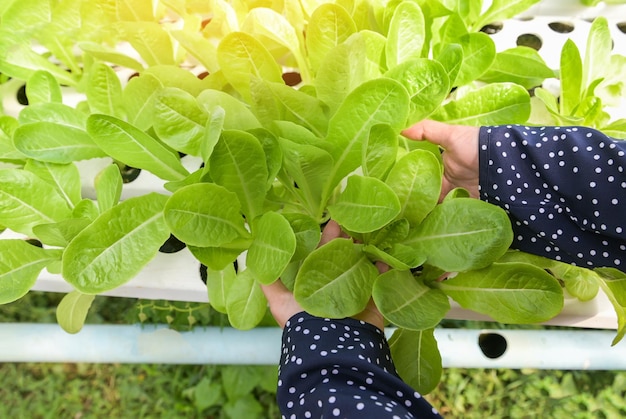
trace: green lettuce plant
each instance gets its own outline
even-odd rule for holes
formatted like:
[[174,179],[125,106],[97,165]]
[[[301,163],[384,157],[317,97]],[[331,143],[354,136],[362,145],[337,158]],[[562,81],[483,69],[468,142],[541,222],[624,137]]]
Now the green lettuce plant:
[[[398,134],[402,129],[424,118],[467,124],[526,123],[532,110],[528,90],[554,74],[537,54],[522,47],[497,54],[493,40],[478,30],[488,22],[510,18],[537,0],[494,1],[484,13],[479,1],[338,1],[232,2],[132,1],[29,0],[4,3],[0,8],[0,72],[25,82],[29,105],[16,116],[0,116],[0,160],[8,164],[0,170],[0,223],[15,233],[40,240],[44,248],[36,248],[19,239],[0,240],[0,302],[8,304],[27,293],[43,269],[60,274],[74,289],[59,306],[58,321],[69,332],[79,331],[94,296],[129,282],[155,255],[171,234],[183,242],[206,268],[209,299],[214,308],[227,314],[232,325],[245,330],[258,325],[268,306],[259,286],[281,279],[307,311],[320,316],[343,317],[358,314],[372,297],[387,320],[398,328],[390,342],[401,375],[422,392],[429,392],[439,380],[442,364],[432,330],[450,309],[449,300],[505,323],[543,322],[557,315],[563,307],[563,287],[580,299],[592,298],[593,290],[580,291],[579,276],[590,271],[557,264],[525,258],[508,258],[512,229],[505,211],[455,190],[438,204],[443,171],[438,150],[430,144],[409,142]],[[152,192],[122,200],[121,164],[153,174],[168,193]],[[107,158],[110,163],[95,178],[92,196],[83,195],[77,161]],[[351,236],[317,248],[322,226],[332,217]],[[68,85],[83,96],[74,107],[63,102]],[[283,82],[284,72],[296,72],[302,80],[295,88]],[[614,298],[621,324],[619,338],[623,335],[623,304],[617,291]],[[598,285],[621,283],[611,270]],[[383,261],[393,269],[380,275],[372,262]],[[180,157],[185,154],[200,164],[191,170]],[[438,280],[444,272],[454,272],[453,278]],[[505,68],[510,63],[520,63],[512,73]]]

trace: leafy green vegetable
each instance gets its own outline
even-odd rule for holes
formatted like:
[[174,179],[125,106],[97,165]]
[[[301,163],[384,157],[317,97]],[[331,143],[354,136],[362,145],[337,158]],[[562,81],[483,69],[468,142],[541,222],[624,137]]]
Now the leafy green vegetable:
[[180,189],[170,197],[165,206],[165,220],[174,235],[184,242],[194,246],[204,247],[221,246],[238,239],[250,236],[245,227],[243,216],[239,213],[240,205],[236,195],[223,187],[212,183],[198,183]]
[[447,296],[442,291],[428,287],[419,278],[415,278],[408,270],[391,270],[379,276],[375,282],[372,294],[376,305],[386,319],[396,326],[413,330],[423,330],[435,327],[444,317],[450,308]]
[[40,224],[57,222],[70,217],[71,211],[67,202],[55,186],[40,178],[33,173],[18,169],[0,169],[0,183],[2,187],[0,191],[0,224],[12,230],[29,236],[33,235],[32,227]]
[[560,285],[551,275],[539,268],[528,264],[518,263],[496,263],[485,269],[459,273],[456,277],[437,283],[437,287],[464,307],[490,316],[497,321],[504,323],[529,323],[545,321],[553,317],[561,311],[563,304],[563,293]]
[[177,155],[147,134],[133,126],[115,117],[93,113],[89,118],[87,124],[87,130],[98,146],[109,155],[115,159],[125,163],[129,166],[148,170],[165,180],[180,180],[189,174],[182,165]]
[[[156,254],[169,235],[163,215],[163,211],[167,198],[154,192],[140,197],[131,198],[103,213],[91,224],[84,229],[69,243],[63,254],[63,277],[78,290],[86,294],[97,294],[117,287],[133,278]],[[142,249],[134,252],[133,249]]]
[[68,333],[74,334],[79,332],[83,327],[87,315],[95,296],[81,293],[77,291],[72,291],[63,298],[57,308],[56,315],[58,324]]
[[25,241],[16,239],[0,240],[0,252],[2,256],[0,263],[0,304],[5,304],[17,300],[26,294],[32,287],[35,283],[42,269],[55,260],[60,258],[61,252],[57,250],[46,250],[30,244]]
[[504,210],[492,206],[482,201],[466,198],[458,198],[445,201],[434,209],[419,226],[414,229],[403,243],[412,248],[415,253],[425,255],[428,263],[450,272],[462,271],[483,268],[504,254],[513,240],[509,219]]
[[400,214],[401,208],[398,198],[392,189],[380,180],[375,178],[353,175],[348,178],[346,187],[334,203],[328,207],[332,218],[348,231],[363,233],[371,232],[383,227]]
[[439,382],[442,372],[442,361],[434,334],[434,329],[416,331],[404,329],[397,329],[389,340],[392,357],[402,379],[408,384],[422,394],[426,394],[433,390]]
[[335,239],[314,251],[306,258],[297,274],[294,291],[295,296],[305,310],[313,315],[328,316],[342,318],[357,314],[364,309],[370,297],[372,285],[378,274],[376,268],[370,263],[365,255],[349,239]]
[[277,280],[284,270],[294,254],[296,247],[296,237],[287,219],[278,213],[272,212],[267,212],[256,222],[254,230],[254,239],[248,250],[246,261],[247,268],[252,272],[254,278],[259,282],[263,284],[269,284]]

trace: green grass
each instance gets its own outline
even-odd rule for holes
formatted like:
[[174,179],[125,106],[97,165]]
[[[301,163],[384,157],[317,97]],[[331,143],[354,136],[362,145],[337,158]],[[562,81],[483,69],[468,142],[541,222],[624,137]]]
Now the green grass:
[[[280,416],[275,402],[276,368],[271,366],[149,365],[6,363],[0,365],[0,376],[4,379],[0,391],[0,418],[77,418],[276,418]],[[455,418],[626,418],[626,371],[565,371],[449,368],[445,370],[439,387],[426,397],[447,416]],[[97,297],[88,318],[88,323],[129,323],[141,318],[150,323],[168,322],[179,329],[189,328],[191,324],[226,324],[226,320],[218,313],[213,312],[205,305],[178,303],[137,301],[128,299]],[[21,300],[0,307],[0,322],[34,322],[47,323],[55,321],[54,309],[62,295],[32,292]],[[461,327],[473,323],[449,322],[448,326]]]

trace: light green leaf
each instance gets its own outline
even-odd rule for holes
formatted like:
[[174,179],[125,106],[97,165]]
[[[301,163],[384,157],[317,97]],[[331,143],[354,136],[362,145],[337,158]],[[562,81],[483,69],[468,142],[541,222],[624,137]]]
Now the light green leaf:
[[592,299],[597,295],[599,288],[599,283],[597,275],[595,272],[583,267],[579,267],[574,265],[519,251],[509,250],[497,262],[518,262],[527,263],[541,268],[547,271],[564,284],[566,290],[573,296],[582,301],[588,301]]
[[162,25],[157,22],[151,21],[139,21],[129,22],[117,21],[116,25],[122,33],[124,37],[130,44],[140,55],[143,60],[150,66],[175,64],[173,48],[171,38]]
[[447,73],[443,66],[437,61],[426,59],[415,59],[406,61],[388,71],[385,76],[396,80],[403,84],[409,93],[411,102],[410,107],[409,119],[407,125],[410,125],[424,119],[440,106],[449,93],[450,85]]
[[446,201],[435,207],[422,223],[413,230],[403,244],[413,248],[416,254],[425,255],[428,263],[449,272],[463,271],[485,267],[503,255],[511,244],[513,237],[510,221],[504,210],[481,201],[469,198],[459,198]]
[[304,81],[308,81],[310,77],[308,64],[305,56],[303,52],[304,48],[304,41],[302,31],[298,32],[296,28],[297,22],[290,21],[284,16],[275,10],[265,7],[257,7],[250,10],[241,26],[242,31],[263,40],[266,45],[274,43],[287,48],[294,58]]
[[496,50],[494,42],[487,34],[480,32],[478,33],[471,33],[464,36],[458,41],[462,47],[463,51],[463,60],[455,81],[455,85],[460,86],[468,84],[477,79],[491,67],[496,55]]
[[374,284],[372,294],[376,305],[386,319],[396,326],[412,330],[422,330],[435,327],[444,317],[450,308],[448,297],[440,290],[427,287],[422,280],[413,276],[411,272],[407,270],[400,271],[393,269],[379,276]]
[[[53,63],[43,56],[31,49],[30,44],[20,43],[12,44],[5,49],[0,40],[0,51],[4,50],[6,54],[0,62],[0,73],[23,80],[27,80],[37,71],[41,70],[46,71],[53,75],[60,83],[74,87],[77,83],[75,78],[61,67]],[[3,26],[6,21],[3,20]]]
[[204,172],[208,173],[209,166],[208,165],[210,157],[221,135],[226,117],[224,109],[217,105],[215,108],[210,111],[204,129],[204,134],[200,143],[200,155],[205,163],[205,168]]
[[546,78],[555,77],[555,73],[545,63],[543,59],[535,49],[523,46],[520,46],[497,53],[494,61],[487,71],[487,72],[480,76],[480,80],[488,83],[507,82],[517,83],[527,89],[530,89],[541,85]]
[[329,196],[332,191],[346,175],[362,164],[363,148],[372,127],[378,124],[386,124],[399,130],[405,126],[409,107],[409,96],[405,88],[394,80],[381,78],[367,82],[358,87],[347,97],[330,122],[327,140],[334,148],[332,155],[334,159],[334,168],[328,175],[328,179],[325,189],[325,197]]
[[291,262],[296,262],[305,258],[318,246],[321,236],[320,225],[312,218],[304,214],[294,213],[284,213],[283,215],[289,223],[293,232],[294,232],[296,241],[296,247]]
[[118,203],[121,197],[123,182],[118,165],[114,164],[111,164],[98,173],[95,179],[95,185],[98,207],[101,213],[107,211]]
[[405,382],[422,394],[426,394],[435,389],[441,378],[442,372],[442,361],[434,335],[434,329],[418,331],[414,331],[403,329],[397,329],[389,340],[389,343],[392,357],[400,376]]
[[66,333],[74,334],[79,332],[83,327],[90,307],[96,295],[90,295],[84,294],[78,291],[72,291],[64,296],[57,308],[56,313],[57,322]]
[[322,149],[312,145],[300,144],[284,139],[280,138],[279,143],[281,147],[283,158],[283,168],[291,178],[288,182],[292,184],[291,179],[297,186],[296,191],[302,199],[311,213],[311,215],[315,215],[315,210],[321,206],[324,181],[326,180],[328,172],[333,168],[333,160],[329,153]]
[[379,261],[384,263],[394,270],[398,270],[403,271],[411,269],[411,266],[410,266],[401,260],[395,257],[373,245],[364,245],[363,251],[369,256],[371,260],[375,261]]
[[165,180],[182,180],[189,174],[180,161],[178,155],[164,146],[154,138],[128,123],[111,116],[95,114],[88,117],[87,131],[102,150],[115,159],[124,163],[129,166],[147,170]]
[[43,243],[47,245],[61,247],[66,247],[68,244],[75,236],[92,222],[92,218],[83,217],[78,218],[72,218],[60,221],[56,223],[44,224],[39,224],[33,227],[33,232],[38,239]]
[[365,156],[363,159],[363,171],[366,176],[374,177],[383,180],[387,175],[389,171],[395,162],[398,150],[398,135],[396,131],[388,125],[379,124],[372,127],[369,135],[365,149]]
[[14,142],[16,149],[26,156],[36,160],[52,163],[67,164],[80,160],[84,160],[99,157],[105,157],[106,155],[83,129],[60,123],[43,121],[24,124],[17,128],[14,135]]
[[560,104],[560,110],[563,115],[572,115],[574,110],[578,105],[582,98],[583,67],[581,57],[577,46],[572,40],[568,39],[563,46],[561,53],[560,66],[561,89]]
[[13,117],[5,115],[0,115],[0,161],[19,161],[27,158],[23,154],[16,149],[13,140],[14,132],[19,126],[19,122]]
[[241,204],[242,211],[250,221],[262,212],[266,193],[266,187],[268,176],[268,171],[265,161],[265,155],[259,140],[251,134],[241,131],[230,130],[223,132],[211,155],[209,164],[211,177],[215,183],[235,193]]
[[100,43],[88,41],[77,42],[77,46],[85,53],[101,61],[117,65],[140,72],[144,71],[144,67],[140,62],[128,55],[120,52],[112,48]]
[[217,48],[210,40],[205,38],[201,34],[192,32],[187,30],[173,30],[169,32],[191,56],[206,68],[209,73],[214,73],[220,68],[217,59]]
[[236,272],[233,264],[231,262],[221,270],[215,270],[208,267],[207,270],[207,286],[209,302],[214,309],[221,313],[227,314],[226,299],[232,284],[235,282],[236,276]]
[[116,288],[135,277],[148,262],[154,258],[162,244],[166,241],[170,234],[163,216],[163,210],[167,197],[154,193],[134,198],[130,198],[100,215],[96,220],[83,230],[69,243],[63,255],[63,277],[78,290],[86,294],[96,294]]
[[451,44],[446,44],[436,57],[436,60],[442,64],[448,76],[450,87],[458,86],[456,80],[463,61],[463,49],[460,44],[455,43]]
[[334,239],[311,253],[304,261],[296,277],[294,292],[295,298],[305,310],[315,316],[341,318],[355,315],[364,309],[371,295],[372,284],[378,275],[377,270],[362,251],[348,239]]
[[[257,115],[262,112],[263,107],[272,106],[275,110],[275,119],[289,121],[293,122],[309,130],[319,137],[326,135],[328,123],[327,108],[325,104],[316,98],[282,83],[269,83],[265,81],[259,81],[254,84],[253,94],[255,103],[257,106]],[[258,98],[258,93],[267,94],[262,98]],[[273,101],[271,105],[267,102],[269,100]],[[260,92],[256,88],[261,88]]]
[[238,273],[233,283],[228,290],[227,301],[227,311],[229,321],[233,327],[242,330],[248,330],[257,326],[262,319],[267,309],[267,302],[259,285],[255,280],[253,274],[248,270]]
[[53,75],[46,71],[35,71],[26,84],[26,94],[28,98],[29,105],[52,102],[61,103],[62,99],[62,94],[60,86],[58,82]]
[[28,160],[24,169],[36,175],[53,186],[56,190],[66,201],[68,206],[72,208],[80,202],[82,198],[81,193],[81,183],[80,174],[76,166],[72,164],[61,165],[33,160]]
[[626,334],[626,275],[625,273],[613,268],[598,268],[593,271],[598,273],[602,279],[600,285],[612,304],[617,316],[617,333],[612,343],[613,346],[620,342]]
[[241,238],[246,238],[250,235],[245,228],[244,220],[240,212],[240,205],[236,195],[219,185],[208,183],[200,183],[181,188],[172,195],[165,206],[165,219],[173,234],[182,241],[192,246],[205,247],[221,246]]
[[152,127],[154,119],[154,105],[155,97],[162,88],[162,84],[157,78],[150,74],[146,73],[130,79],[124,88],[122,98],[124,111],[128,118],[128,122],[140,129],[145,131]]
[[0,240],[0,253],[2,257],[0,260],[0,304],[4,304],[9,303],[18,299],[25,295],[32,287],[35,283],[42,269],[55,260],[60,258],[61,252],[57,250],[46,250],[30,244],[23,240],[15,239],[11,240]]
[[278,279],[290,261],[296,249],[296,237],[287,219],[280,214],[275,212],[267,212],[260,217],[254,225],[254,239],[248,250],[246,261],[246,265],[257,281],[263,284],[270,284]]
[[276,180],[277,176],[283,165],[283,154],[277,137],[270,131],[263,129],[253,129],[248,131],[258,139],[264,151],[266,164],[268,172],[268,176],[266,188],[268,191]]
[[99,208],[94,200],[87,198],[80,201],[75,207],[72,212],[72,218],[86,218],[92,221],[96,219],[100,214]]
[[588,88],[596,79],[604,78],[610,66],[611,51],[613,47],[613,42],[606,17],[600,16],[593,21],[589,31],[583,67],[583,73],[582,84],[583,88]]
[[350,14],[342,7],[338,5],[330,3],[325,3],[320,5],[313,11],[308,24],[305,41],[309,60],[312,70],[315,74],[326,56],[333,48],[347,40],[349,36],[356,32],[356,26]]
[[424,49],[426,37],[426,31],[424,15],[419,5],[411,1],[399,2],[394,12],[392,17],[387,35],[387,40],[385,54],[388,68],[392,68],[408,60],[421,57]]
[[203,91],[206,90],[205,83],[192,72],[185,68],[174,65],[158,65],[149,67],[141,74],[144,75],[148,74],[156,78],[161,83],[163,87],[171,87],[178,88],[187,92],[196,97]]
[[441,190],[442,180],[442,168],[437,157],[428,151],[422,150],[414,150],[404,156],[394,165],[385,182],[394,192],[399,199],[401,210],[398,217],[407,219],[411,226],[416,226],[434,209],[437,204]]
[[256,128],[261,128],[261,124],[246,105],[232,96],[222,91],[207,89],[198,96],[198,103],[205,108],[208,112],[212,112],[215,108],[219,107],[223,109],[225,115],[223,129],[249,130]]
[[449,102],[440,108],[432,115],[433,119],[453,124],[476,125],[494,125],[506,123],[525,123],[530,115],[530,97],[526,89],[516,84],[506,83],[494,83],[470,92],[458,99]]
[[534,4],[539,2],[541,0],[493,0],[490,6],[484,13],[480,14],[479,19],[472,25],[472,29],[477,30],[490,23],[500,21],[511,18],[527,9]]
[[369,31],[362,31],[354,34],[346,41],[340,44],[328,53],[319,68],[317,77],[314,82],[317,97],[329,106],[332,115],[338,108],[349,93],[366,81],[381,77],[381,59],[385,46],[385,39],[381,34]]
[[238,239],[220,246],[214,247],[198,247],[191,245],[186,246],[199,261],[210,269],[216,271],[224,270],[229,264],[233,264],[241,253],[247,250],[251,243],[251,239],[247,238],[242,239]]
[[88,79],[86,91],[87,99],[91,112],[114,116],[119,118],[123,118],[122,89],[121,83],[117,75],[113,69],[107,65],[102,63],[96,63],[91,68]]
[[205,133],[205,128],[208,118],[207,112],[198,105],[196,99],[185,91],[175,88],[164,88],[156,95],[154,107],[154,128],[157,135],[161,140],[174,149],[190,155],[199,156],[201,146]]
[[223,38],[218,47],[217,52],[217,57],[221,70],[228,81],[243,97],[248,103],[251,99],[250,90],[251,79],[256,78],[274,82],[282,83],[282,70],[274,58],[264,46],[254,36],[241,32],[233,32]]
[[349,231],[360,233],[371,232],[383,227],[400,214],[401,206],[397,196],[391,188],[380,180],[376,178],[353,175],[348,178],[346,188],[339,196],[335,203],[328,207],[332,218]]
[[489,316],[498,322],[514,324],[534,323],[547,321],[557,315],[563,308],[563,294],[562,289],[558,281],[542,269],[525,263],[496,263],[484,269],[460,273],[455,277],[442,282],[437,282],[436,286],[457,302],[463,307]]
[[0,169],[0,219],[0,224],[14,231],[29,236],[33,235],[32,228],[39,224],[53,223],[71,217],[71,211],[66,201],[51,184],[30,172],[18,169]]

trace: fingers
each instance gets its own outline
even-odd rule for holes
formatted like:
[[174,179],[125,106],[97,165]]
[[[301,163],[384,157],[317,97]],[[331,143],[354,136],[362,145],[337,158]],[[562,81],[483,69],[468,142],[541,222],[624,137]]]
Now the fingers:
[[444,149],[449,147],[453,138],[453,132],[455,128],[453,125],[431,120],[423,120],[402,131],[402,135],[412,140],[425,140],[443,147]]
[[267,299],[270,303],[275,300],[284,296],[291,293],[280,280],[278,280],[268,285],[260,284],[262,290]]
[[347,238],[348,237],[341,229],[341,228],[337,222],[333,220],[329,220],[322,232],[321,238],[318,247],[323,245],[336,238],[341,237]]

